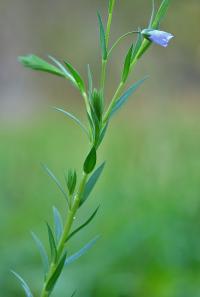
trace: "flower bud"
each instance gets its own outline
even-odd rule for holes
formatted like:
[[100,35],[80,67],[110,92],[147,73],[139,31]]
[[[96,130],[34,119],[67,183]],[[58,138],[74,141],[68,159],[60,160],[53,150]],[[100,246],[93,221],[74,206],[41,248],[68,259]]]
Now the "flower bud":
[[174,36],[170,33],[164,32],[164,31],[149,29],[145,29],[140,33],[147,39],[161,46],[166,47],[168,46],[169,42]]

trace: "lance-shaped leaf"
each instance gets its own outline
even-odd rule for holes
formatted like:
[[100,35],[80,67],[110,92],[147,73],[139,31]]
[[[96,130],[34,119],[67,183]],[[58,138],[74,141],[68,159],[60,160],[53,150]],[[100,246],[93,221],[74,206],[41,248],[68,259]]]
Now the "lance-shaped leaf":
[[86,174],[88,174],[92,172],[96,164],[97,154],[96,156],[96,151],[95,147],[92,147],[92,148],[89,153],[84,163],[83,169]]
[[42,165],[44,169],[47,173],[52,179],[56,184],[62,193],[65,197],[68,203],[68,197],[66,192],[63,187],[61,183],[49,168],[44,164],[42,164]]
[[92,214],[87,220],[88,221],[85,221],[82,225],[77,228],[70,234],[66,240],[66,242],[70,240],[71,238],[85,227],[93,220],[97,213],[99,209],[99,205],[94,212]]
[[88,81],[88,96],[91,103],[92,94],[93,90],[93,80],[91,70],[89,65],[89,63],[87,67]]
[[78,87],[82,94],[83,93],[85,92],[85,85],[83,80],[78,72],[71,64],[66,61],[64,61],[65,64],[73,77],[76,82],[76,83]]
[[66,178],[66,182],[70,196],[71,194],[72,196],[75,190],[77,179],[77,175],[75,170],[69,169],[67,172]]
[[106,41],[105,32],[101,16],[99,12],[97,13],[98,17],[99,28],[100,36],[100,42],[102,55],[102,59],[105,60],[107,59],[107,50]]
[[125,83],[127,79],[130,69],[132,57],[133,50],[133,46],[132,44],[126,56],[123,69],[122,78],[122,82]]
[[100,133],[101,125],[101,121],[99,121],[99,120],[93,106],[92,105],[91,103],[90,106],[90,111],[91,115],[88,114],[89,122],[91,126],[91,129],[93,137],[93,144],[96,148],[98,142]]
[[106,133],[108,127],[108,123],[106,123],[105,127],[103,127],[100,133],[99,140],[97,144],[97,147],[99,147]]
[[71,74],[67,70],[60,61],[59,61],[55,58],[49,55],[48,57],[57,65],[64,75],[64,77],[70,80],[72,84],[76,87],[78,87],[75,80]]
[[85,126],[77,117],[70,113],[60,108],[58,108],[54,107],[55,110],[62,113],[66,116],[73,120],[76,124],[78,124],[87,135],[89,137],[87,129]]
[[92,248],[99,238],[99,236],[96,236],[95,238],[88,243],[82,248],[77,252],[72,255],[66,259],[65,264],[66,265],[68,265],[72,263],[78,259],[85,254],[88,250]]
[[19,62],[24,66],[30,68],[34,70],[46,72],[51,73],[58,76],[65,77],[65,75],[62,70],[61,70],[53,65],[49,63],[35,55],[34,55],[30,54],[32,55],[22,56],[18,57]]
[[86,201],[96,184],[101,175],[105,165],[105,162],[103,162],[94,172],[91,176],[86,184],[84,192],[80,202],[80,206]]
[[111,112],[110,117],[111,117],[126,103],[129,98],[140,86],[147,78],[146,76],[145,78],[135,83],[120,97],[116,102]]
[[13,271],[11,271],[14,276],[15,274],[15,276],[19,281],[22,287],[23,288],[26,295],[26,297],[33,297],[33,295],[29,287],[22,277],[17,273]]
[[46,286],[46,290],[47,292],[51,292],[53,289],[62,271],[65,264],[67,254],[65,253],[61,259],[55,271],[49,280]]
[[48,235],[49,241],[49,242],[51,253],[51,260],[54,262],[56,262],[57,258],[57,251],[56,244],[53,233],[51,229],[51,228],[47,222]]
[[152,24],[152,27],[153,29],[157,29],[159,26],[161,21],[164,17],[166,13],[170,3],[170,0],[163,0],[157,13]]
[[139,32],[138,35],[137,40],[134,47],[132,54],[131,63],[134,63],[137,59],[138,52],[142,44],[143,40],[143,38],[141,32]]
[[76,293],[76,289],[71,296],[72,297],[74,297]]
[[53,207],[53,211],[54,221],[55,230],[56,242],[58,243],[62,234],[63,230],[63,225],[62,218],[60,213],[56,207]]
[[152,11],[150,19],[148,28],[150,28],[151,30],[152,27],[155,14],[155,2],[156,1],[152,0]]
[[36,234],[33,232],[31,232],[31,234],[34,240],[40,254],[40,256],[42,261],[45,277],[46,275],[47,271],[48,273],[49,265],[48,256],[45,249],[43,244]]
[[93,110],[96,116],[99,123],[101,122],[104,106],[104,103],[103,96],[102,92],[97,90],[98,89],[94,89],[92,95],[92,99],[91,104],[93,108]]

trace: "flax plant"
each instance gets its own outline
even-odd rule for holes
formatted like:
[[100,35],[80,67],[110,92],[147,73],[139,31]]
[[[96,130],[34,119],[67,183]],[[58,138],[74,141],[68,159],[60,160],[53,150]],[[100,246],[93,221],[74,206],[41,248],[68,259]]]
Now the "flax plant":
[[[146,79],[146,77],[134,83],[126,90],[124,90],[129,74],[133,71],[136,64],[138,62],[153,43],[166,47],[173,35],[164,31],[160,31],[160,24],[169,6],[169,0],[163,0],[157,10],[153,2],[152,12],[148,26],[144,30],[139,29],[128,32],[118,38],[116,42],[110,47],[109,43],[113,13],[117,1],[113,0],[109,0],[107,24],[104,26],[100,13],[97,14],[99,29],[99,36],[101,52],[101,70],[99,86],[94,88],[92,74],[89,64],[87,67],[88,83],[86,84],[77,70],[66,60],[60,61],[49,55],[49,63],[35,55],[30,55],[19,57],[19,61],[26,67],[36,70],[50,73],[61,77],[69,81],[78,91],[83,98],[85,106],[87,125],[83,124],[79,119],[72,114],[60,108],[54,108],[71,119],[81,127],[87,138],[89,148],[82,167],[82,176],[77,176],[76,170],[70,169],[65,176],[66,186],[62,185],[52,171],[45,164],[43,166],[48,175],[52,178],[55,183],[64,196],[66,203],[66,216],[64,220],[61,216],[59,210],[53,207],[54,225],[53,229],[47,222],[47,229],[49,241],[50,258],[40,239],[33,232],[32,235],[38,248],[44,268],[44,276],[40,297],[49,297],[53,291],[65,266],[70,264],[81,256],[96,243],[98,236],[93,239],[77,252],[75,254],[68,256],[69,251],[68,244],[71,238],[92,222],[98,211],[98,206],[81,226],[75,229],[73,228],[74,218],[78,216],[78,210],[87,200],[101,175],[105,165],[105,162],[96,167],[97,162],[98,148],[104,139],[108,127],[112,118],[117,112],[127,101]],[[135,35],[133,39],[125,57],[119,83],[113,96],[110,100],[107,107],[104,100],[108,97],[105,93],[105,84],[108,79],[106,75],[108,62],[109,62],[113,51],[120,42],[129,35]],[[26,297],[32,297],[34,296],[30,288],[20,275],[13,271],[13,274],[18,278],[25,293]],[[118,4],[124,4],[121,0]]]

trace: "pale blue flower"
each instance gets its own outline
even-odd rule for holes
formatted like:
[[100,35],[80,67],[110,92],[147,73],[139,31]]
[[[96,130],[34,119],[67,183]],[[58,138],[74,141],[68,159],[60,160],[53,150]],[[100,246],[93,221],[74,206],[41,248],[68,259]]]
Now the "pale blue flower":
[[142,33],[144,37],[153,42],[161,46],[166,47],[168,46],[169,42],[174,36],[170,33],[158,30],[149,29],[145,29],[140,33]]

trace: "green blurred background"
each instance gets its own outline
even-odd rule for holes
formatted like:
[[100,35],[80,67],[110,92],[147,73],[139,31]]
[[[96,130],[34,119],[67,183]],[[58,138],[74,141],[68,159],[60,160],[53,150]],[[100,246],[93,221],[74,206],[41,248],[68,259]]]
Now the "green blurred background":
[[[80,260],[67,268],[52,296],[68,296],[77,288],[77,297],[200,297],[200,289],[200,119],[199,115],[200,109],[200,40],[199,36],[200,18],[200,0],[173,0],[167,17],[162,24],[162,29],[173,33],[176,37],[167,49],[153,46],[136,68],[130,79],[129,83],[147,74],[151,77],[113,121],[104,143],[99,152],[99,163],[102,159],[107,161],[105,172],[91,198],[80,211],[76,224],[83,221],[100,202],[100,211],[94,222],[73,240],[70,245],[70,254],[97,234],[102,235],[97,245]],[[99,78],[100,54],[98,49],[97,8],[105,15],[108,0],[33,0],[0,0],[0,142],[0,296],[4,297],[23,296],[21,289],[9,270],[14,269],[26,279],[37,297],[42,283],[42,271],[38,254],[30,235],[30,230],[34,230],[47,243],[45,220],[52,222],[52,204],[64,211],[65,201],[41,168],[40,162],[46,163],[63,181],[63,173],[66,168],[72,167],[79,168],[89,147],[83,133],[67,119],[51,110],[51,106],[57,106],[73,112],[85,120],[83,102],[79,95],[67,81],[45,74],[32,72],[22,68],[17,62],[17,56],[29,53],[34,53],[44,57],[48,54],[67,59],[86,77],[86,66],[89,62],[96,77],[96,86]],[[151,11],[151,0],[118,0],[112,30],[112,42],[120,35],[139,26],[145,27]],[[107,99],[111,96],[118,82],[124,56],[131,41],[130,37],[114,52],[108,68],[109,82],[107,86]]]

